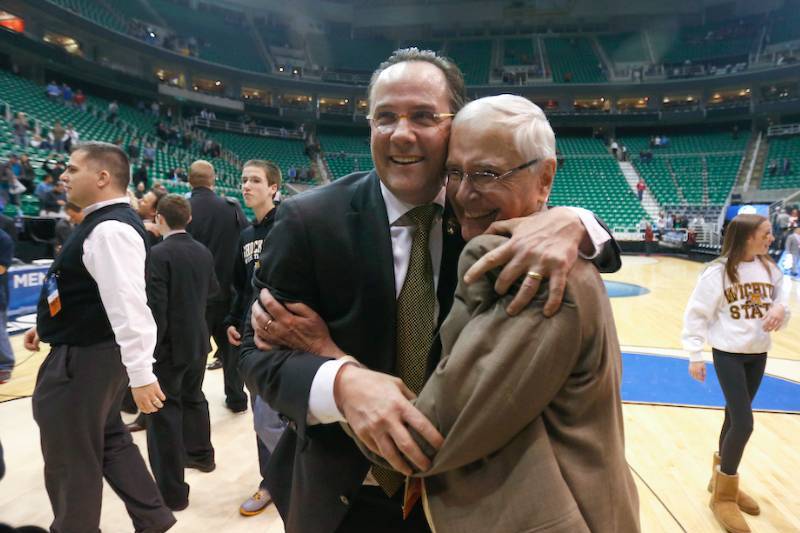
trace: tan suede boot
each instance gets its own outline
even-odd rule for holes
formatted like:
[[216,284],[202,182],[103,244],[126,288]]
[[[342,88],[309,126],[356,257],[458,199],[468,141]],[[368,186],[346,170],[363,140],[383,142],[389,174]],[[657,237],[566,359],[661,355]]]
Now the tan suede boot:
[[718,522],[730,533],[750,533],[750,529],[741,513],[736,501],[738,493],[738,489],[739,475],[733,475],[730,476],[722,473],[717,466],[714,474],[712,495],[710,503],[710,506]]
[[[740,489],[738,496],[737,503],[742,512],[755,516],[760,514],[760,508],[757,502],[753,498]],[[712,492],[713,486],[713,472],[720,464],[720,457],[717,451],[713,454],[712,469],[712,475],[707,488],[708,492]]]

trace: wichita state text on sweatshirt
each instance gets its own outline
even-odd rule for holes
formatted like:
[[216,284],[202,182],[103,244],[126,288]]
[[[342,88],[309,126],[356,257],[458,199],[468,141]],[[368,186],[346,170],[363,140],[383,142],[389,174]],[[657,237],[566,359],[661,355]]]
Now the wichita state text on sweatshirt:
[[741,262],[738,267],[739,282],[733,284],[725,273],[725,259],[712,262],[701,275],[685,311],[682,338],[683,348],[688,351],[691,361],[702,361],[702,350],[706,341],[714,348],[732,353],[753,354],[768,352],[771,344],[770,333],[763,330],[764,319],[773,305],[783,305],[786,312],[781,328],[786,325],[791,316],[782,287],[783,275],[773,264],[768,268],[758,259],[748,262]]

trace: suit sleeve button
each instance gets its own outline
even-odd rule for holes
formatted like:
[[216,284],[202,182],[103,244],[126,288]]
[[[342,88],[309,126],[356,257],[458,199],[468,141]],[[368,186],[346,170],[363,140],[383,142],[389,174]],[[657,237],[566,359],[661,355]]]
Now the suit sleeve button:
[[349,499],[344,495],[340,495],[339,499],[343,505],[348,506],[350,505]]

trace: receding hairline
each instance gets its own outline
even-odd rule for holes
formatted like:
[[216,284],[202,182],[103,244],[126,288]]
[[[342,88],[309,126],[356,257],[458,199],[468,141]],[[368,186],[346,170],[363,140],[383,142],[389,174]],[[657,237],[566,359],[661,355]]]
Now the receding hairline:
[[[417,64],[426,65],[428,69],[437,72],[440,79],[436,82],[444,82],[441,87],[447,100],[449,106],[451,103],[451,97],[447,77],[444,71],[435,64],[424,60],[415,59],[392,64],[388,66],[379,73],[372,84],[369,89],[368,98],[370,109],[374,106],[375,102],[373,96],[375,89],[381,82],[385,83],[392,82],[390,77],[387,81],[387,77],[392,75],[397,76],[402,75],[393,73],[400,70],[405,70]],[[435,76],[432,72],[429,74],[425,74],[425,76]]]

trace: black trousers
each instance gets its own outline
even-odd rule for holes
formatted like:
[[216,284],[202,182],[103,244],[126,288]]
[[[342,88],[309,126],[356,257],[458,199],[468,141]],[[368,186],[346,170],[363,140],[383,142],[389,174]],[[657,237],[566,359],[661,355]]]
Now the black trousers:
[[417,502],[408,518],[404,520],[402,514],[402,508],[404,492],[402,487],[393,497],[387,497],[381,487],[363,486],[356,496],[348,512],[336,533],[430,533],[431,530],[424,515],[421,500]]
[[217,347],[217,355],[223,363],[224,390],[226,398],[226,405],[233,410],[246,410],[248,401],[247,396],[244,391],[244,383],[238,368],[238,352],[228,342],[226,328],[224,321],[230,308],[230,302],[209,302],[206,311],[206,320],[208,329]]
[[214,451],[210,438],[210,421],[207,401],[201,389],[205,372],[205,353],[189,364],[174,365],[170,359],[157,361],[154,370],[166,399],[161,410],[147,416],[147,442],[150,465],[157,484],[167,505],[174,508],[187,504],[190,486],[184,482],[184,466],[187,460],[204,464],[214,464]]
[[725,416],[719,440],[720,468],[722,472],[728,475],[736,474],[746,445],[753,431],[754,419],[751,405],[761,383],[766,365],[767,354],[734,354],[713,348],[714,367],[726,401]]
[[39,426],[44,465],[45,483],[55,517],[50,529],[51,533],[97,532],[99,528],[104,478],[122,500],[137,532],[162,531],[176,520],[166,507],[138,449],[121,419],[120,407],[128,382],[117,344],[111,341],[87,347],[54,346],[40,368],[32,400],[33,416]]

